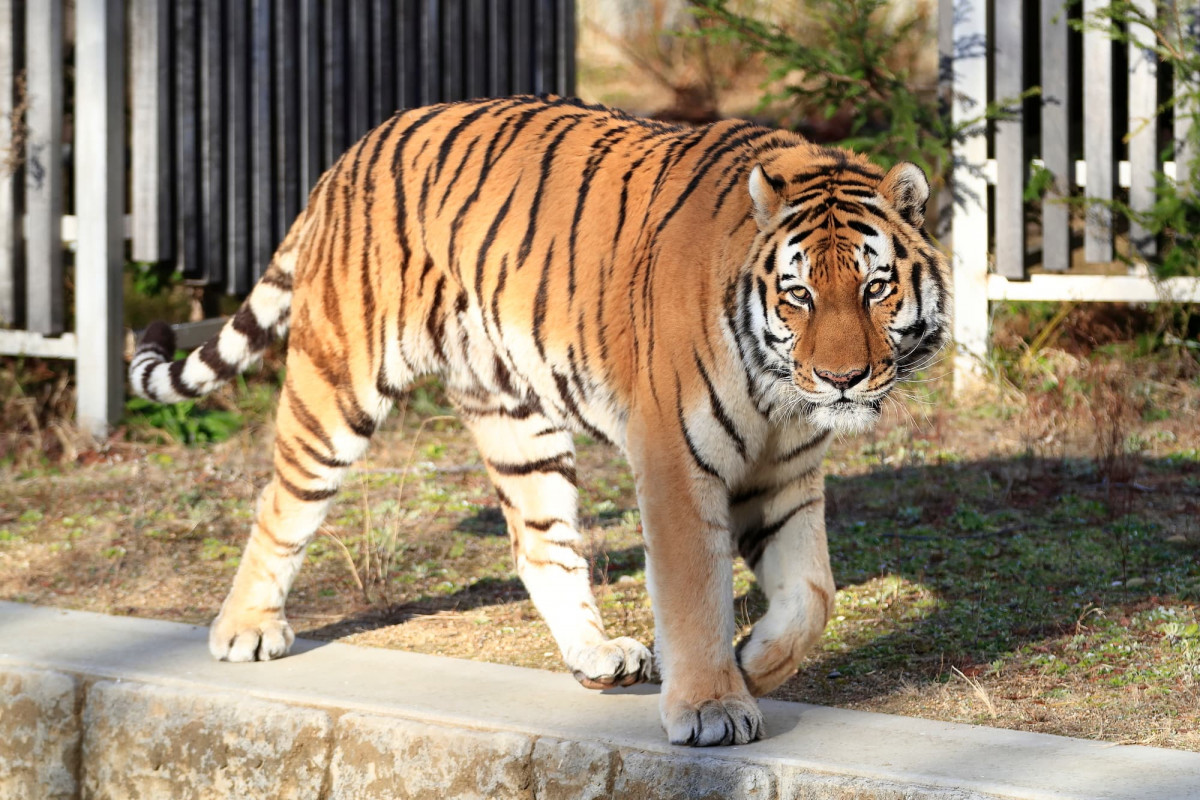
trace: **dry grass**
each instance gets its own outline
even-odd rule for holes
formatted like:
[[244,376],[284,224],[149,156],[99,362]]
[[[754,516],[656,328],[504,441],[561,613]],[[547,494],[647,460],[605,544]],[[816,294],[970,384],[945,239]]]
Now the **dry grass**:
[[[820,647],[776,696],[882,712],[1200,750],[1200,428],[1200,388],[1186,367],[1163,358],[1085,357],[1053,341],[1031,358],[1028,369],[967,406],[955,406],[935,381],[867,436],[837,442],[829,457],[827,498],[831,550],[839,583],[837,609]],[[84,443],[64,421],[70,383],[45,364],[8,362],[3,406],[5,462],[0,490],[0,598],[205,624],[214,615],[236,567],[256,494],[269,476],[270,384],[252,381],[248,393],[227,392],[215,404],[244,410],[248,423],[228,441],[199,448],[153,442],[144,424],[133,424],[105,443]],[[515,577],[502,515],[468,435],[445,415],[433,387],[425,387],[382,429],[368,457],[351,476],[289,599],[289,617],[304,636],[560,670],[557,648]],[[633,481],[611,449],[580,442],[583,530],[591,545],[596,592],[611,632],[653,639]],[[747,626],[765,607],[750,575],[739,566],[735,579],[738,620]]]

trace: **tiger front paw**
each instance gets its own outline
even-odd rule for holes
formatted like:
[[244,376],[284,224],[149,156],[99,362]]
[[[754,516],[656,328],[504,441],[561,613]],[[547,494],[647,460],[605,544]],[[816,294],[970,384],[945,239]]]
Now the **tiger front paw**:
[[567,654],[567,663],[575,678],[586,688],[600,690],[648,681],[653,673],[653,656],[646,647],[630,637],[620,637]]
[[223,612],[211,625],[209,633],[209,649],[214,658],[221,661],[236,662],[268,661],[281,658],[287,654],[295,638],[290,626],[281,614],[266,615],[230,614]]
[[672,744],[692,746],[720,746],[746,744],[760,738],[765,734],[763,716],[756,701],[749,693],[741,692],[695,702],[673,699],[670,691],[663,694],[661,712],[663,725]]

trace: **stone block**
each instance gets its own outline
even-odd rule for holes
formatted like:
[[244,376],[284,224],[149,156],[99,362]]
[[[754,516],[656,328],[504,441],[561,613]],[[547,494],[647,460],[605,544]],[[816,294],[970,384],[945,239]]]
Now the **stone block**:
[[115,798],[172,798],[179,800],[269,797],[290,800],[318,800],[328,761],[333,722],[325,711],[258,700],[239,694],[183,690],[135,683],[99,682],[89,690],[84,710],[83,800]]
[[78,709],[79,685],[74,677],[53,671],[8,668],[0,671],[0,797],[57,800],[78,797],[79,750],[81,733]]
[[549,738],[539,738],[533,748],[533,769],[536,799],[541,800],[607,800],[612,797],[614,773],[617,759],[614,749],[597,742],[567,741]]
[[693,800],[775,800],[777,793],[776,780],[770,769],[763,765],[738,760],[701,755],[669,755],[650,752],[633,751],[622,754],[622,763],[614,784],[613,797],[622,800],[665,797]]
[[349,713],[338,720],[330,772],[330,797],[334,800],[401,800],[405,798],[438,798],[442,800],[532,800],[532,738],[520,734],[438,726],[399,718]]
[[998,795],[982,794],[968,790],[897,784],[886,780],[847,776],[836,776],[784,768],[781,783],[781,800],[999,800]]

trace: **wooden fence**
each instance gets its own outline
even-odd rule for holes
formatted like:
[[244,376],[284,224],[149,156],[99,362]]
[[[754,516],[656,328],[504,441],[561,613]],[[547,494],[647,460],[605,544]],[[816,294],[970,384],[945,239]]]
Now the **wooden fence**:
[[[984,125],[956,146],[950,182],[955,199],[950,215],[950,238],[954,272],[954,337],[957,344],[956,374],[963,379],[977,370],[988,354],[989,300],[1200,301],[1200,280],[1187,278],[1153,281],[1144,268],[1114,258],[1116,248],[1134,260],[1154,256],[1159,243],[1136,226],[1126,226],[1099,204],[1082,214],[1059,200],[1070,195],[1109,200],[1118,197],[1140,211],[1153,205],[1156,173],[1164,173],[1183,185],[1191,185],[1185,139],[1194,109],[1177,109],[1173,115],[1155,116],[1159,104],[1170,97],[1173,88],[1142,41],[1122,46],[1100,30],[1075,31],[1069,22],[1106,6],[1109,0],[1086,0],[1082,5],[1061,0],[940,0],[940,48],[943,78],[951,94],[953,119],[962,123],[978,117],[986,104],[1016,98],[1028,87],[1041,85],[1041,96],[1019,105],[1014,119]],[[1032,164],[1049,171],[1054,186],[1044,200],[1035,204],[1022,199]],[[1154,0],[1138,0],[1143,9],[1155,14]],[[1167,25],[1174,14],[1164,13],[1160,24]],[[1148,37],[1150,32],[1134,27],[1136,35]]]
[[[78,417],[98,434],[121,415],[123,393],[121,280],[125,259],[176,264],[186,281],[242,294],[252,286],[322,171],[361,135],[400,108],[468,97],[574,91],[575,8],[573,0],[74,0],[0,0],[0,154],[9,164],[0,166],[0,325],[0,353],[74,358],[77,366]],[[73,93],[67,96],[66,75],[74,75]],[[125,84],[126,35],[130,73]],[[64,139],[64,119],[73,135]]]

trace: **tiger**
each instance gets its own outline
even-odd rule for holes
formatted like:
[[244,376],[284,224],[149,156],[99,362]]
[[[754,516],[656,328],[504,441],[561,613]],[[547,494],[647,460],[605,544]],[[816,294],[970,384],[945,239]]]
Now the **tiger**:
[[[286,373],[276,414],[272,477],[259,497],[245,552],[208,638],[213,657],[235,663],[284,657],[295,638],[283,612],[287,593],[343,479],[413,380],[435,374],[474,439],[506,520],[516,570],[576,680],[595,690],[660,679],[659,712],[669,742],[697,746],[745,744],[765,735],[757,700],[794,674],[832,615],[835,591],[825,531],[823,456],[832,437],[871,427],[894,386],[932,359],[947,337],[949,289],[946,260],[922,229],[930,185],[921,167],[903,161],[885,171],[860,154],[810,142],[794,133],[731,118],[698,128],[664,123],[562,96],[518,96],[441,104],[398,112],[351,147],[319,180],[255,287],[216,336],[177,361],[171,326],[151,323],[130,362],[133,392],[165,404],[205,395],[257,361],[271,342],[286,334]],[[625,454],[635,480],[655,630],[655,653],[631,637],[609,637],[596,604],[577,511],[576,433],[613,444]],[[741,555],[769,602],[764,615],[737,644],[732,583],[734,558]]]

